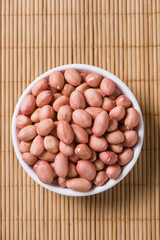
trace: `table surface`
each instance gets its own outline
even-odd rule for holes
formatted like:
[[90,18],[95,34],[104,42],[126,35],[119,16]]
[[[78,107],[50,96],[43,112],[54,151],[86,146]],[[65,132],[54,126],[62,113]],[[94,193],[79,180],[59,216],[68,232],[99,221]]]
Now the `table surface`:
[[[113,0],[47,0],[26,0],[2,0],[0,10],[0,44],[1,106],[0,110],[1,120],[0,124],[1,142],[1,153],[0,182],[1,186],[0,205],[0,239],[7,240],[17,239],[30,240],[46,239],[85,240],[95,239],[100,240],[104,239],[115,240],[160,239],[159,221],[160,213],[160,197],[159,193],[160,187],[160,109],[160,0]],[[25,172],[20,165],[15,155],[11,138],[11,124],[14,108],[20,96],[24,90],[37,76],[53,67],[71,63],[84,63],[101,67],[113,73],[123,80],[133,92],[137,98],[143,113],[145,128],[145,134],[143,148],[137,164],[124,180],[110,190],[95,196],[79,198],[61,196],[44,189],[34,182]]]

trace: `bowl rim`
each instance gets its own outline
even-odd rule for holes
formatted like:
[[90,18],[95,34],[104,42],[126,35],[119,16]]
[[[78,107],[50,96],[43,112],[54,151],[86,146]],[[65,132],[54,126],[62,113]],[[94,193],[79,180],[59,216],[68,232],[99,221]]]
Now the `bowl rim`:
[[[142,114],[140,107],[137,100],[134,95],[125,83],[113,74],[101,68],[86,64],[66,64],[68,65],[64,65],[56,67],[47,71],[39,76],[30,84],[29,85],[22,94],[17,103],[13,114],[12,121],[12,140],[16,155],[20,163],[23,168],[32,179],[43,187],[53,192],[54,192],[67,196],[72,196],[78,197],[94,195],[105,191],[111,188],[120,182],[131,170],[137,161],[138,158],[140,154],[143,142],[144,136],[144,126]],[[45,184],[40,181],[33,170],[33,168],[31,171],[31,167],[26,164],[22,159],[21,153],[18,146],[17,136],[16,129],[16,116],[18,115],[21,104],[23,99],[31,90],[31,89],[35,83],[41,79],[45,78],[49,76],[51,72],[56,71],[63,71],[69,68],[70,68],[82,71],[83,70],[90,72],[96,72],[103,76],[103,77],[107,77],[111,79],[117,84],[120,89],[124,89],[122,91],[125,95],[129,95],[129,97],[131,100],[134,107],[138,112],[140,116],[140,122],[138,131],[139,141],[137,145],[133,148],[134,150],[134,155],[132,160],[125,167],[125,171],[122,171],[121,175],[116,179],[114,180],[111,179],[104,184],[104,185],[100,187],[96,187],[87,192],[80,192],[65,188],[56,187],[52,185]]]

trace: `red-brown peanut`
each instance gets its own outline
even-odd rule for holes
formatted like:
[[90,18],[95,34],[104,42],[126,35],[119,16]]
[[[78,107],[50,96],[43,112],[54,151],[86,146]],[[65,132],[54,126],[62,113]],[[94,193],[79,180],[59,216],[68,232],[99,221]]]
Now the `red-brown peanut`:
[[115,90],[115,84],[112,80],[108,78],[103,78],[105,79],[102,79],[100,86],[101,89],[103,93],[107,96],[112,95]]
[[68,157],[73,155],[74,153],[75,148],[75,144],[73,141],[72,143],[68,145],[61,141],[60,140],[59,148],[60,152],[64,154],[65,156],[69,156]]
[[104,163],[99,159],[98,159],[93,162],[93,163],[96,169],[96,171],[99,171],[104,169]]
[[57,116],[57,118],[60,122],[60,120],[64,120],[68,122],[70,122],[72,118],[72,113],[73,111],[69,105],[63,105],[65,106],[61,106],[58,111]]
[[48,105],[51,101],[53,97],[52,93],[50,92],[52,91],[46,90],[44,91],[43,91],[38,95],[36,99],[36,103],[38,107],[43,107],[44,105]]
[[34,96],[32,95],[27,95],[23,100],[21,104],[20,111],[21,109],[21,113],[24,115],[28,115],[27,116],[31,114],[35,109],[36,105],[36,100]]
[[42,154],[38,156],[40,160],[41,159],[49,162],[53,162],[55,160],[56,154],[49,152],[45,150],[44,150]]
[[95,107],[88,107],[84,110],[87,111],[90,115],[94,120],[101,112],[105,111],[101,108]]
[[77,163],[79,159],[79,158],[76,154],[72,154],[74,155],[69,156],[69,160],[74,163]]
[[25,141],[21,141],[19,145],[19,149],[22,153],[27,152],[31,151],[30,150],[30,146],[31,148],[32,141],[27,141],[29,142]]
[[69,97],[63,96],[64,95],[61,96],[55,100],[54,104],[53,102],[53,107],[56,112],[58,112],[58,110],[59,110],[61,106],[69,104]]
[[125,114],[125,108],[123,106],[119,105],[115,107],[109,112],[109,117],[112,119],[114,119],[118,121],[122,120],[124,118]]
[[113,144],[118,144],[123,142],[124,140],[124,135],[121,131],[117,130],[116,131],[109,133],[106,134],[106,138],[108,143]]
[[54,127],[54,123],[53,120],[48,118],[49,119],[44,119],[39,122],[37,126],[37,133],[42,136],[46,136],[47,135],[51,132]]
[[37,135],[32,142],[32,144],[30,150],[30,151],[33,155],[38,156],[42,154],[44,150],[44,142],[43,137],[42,137],[39,135]]
[[88,160],[91,162],[93,162],[97,159],[97,155],[95,151],[92,150],[91,156]]
[[33,125],[29,125],[25,127],[20,130],[18,134],[18,138],[23,141],[29,141],[33,139],[37,134],[36,127]]
[[92,87],[98,87],[99,86],[102,79],[102,76],[97,73],[91,73],[87,75],[85,81],[86,79],[87,84]]
[[52,168],[48,162],[41,160],[39,160],[34,166],[34,168],[38,177],[40,181],[46,184],[51,184],[53,180],[54,176],[54,172]]
[[78,173],[81,177],[86,179],[88,180],[92,180],[94,179],[96,174],[96,170],[94,164],[93,165],[90,161],[86,160],[79,160],[77,164],[76,169]]
[[113,152],[117,153],[121,153],[123,150],[123,144],[109,144],[109,149]]
[[136,144],[138,140],[138,136],[136,131],[132,130],[128,130],[124,132],[124,136],[125,140],[124,139],[123,146],[126,147],[132,147]]
[[68,158],[61,153],[59,153],[56,155],[55,162],[54,166],[56,174],[60,177],[66,177],[68,173]]
[[77,176],[77,172],[76,167],[74,163],[69,161],[68,164],[68,172],[67,177],[72,178],[76,177]]
[[59,122],[57,128],[57,134],[59,139],[66,144],[68,144],[68,145],[72,143],[74,139],[74,134],[72,129],[70,125],[67,121],[63,120],[62,120],[60,121]]
[[92,150],[95,151],[99,152],[104,151],[107,149],[108,145],[108,144],[105,138],[103,137],[97,137],[93,135],[91,135],[89,141],[89,145]]
[[131,148],[127,148],[125,149],[124,150],[124,151],[118,155],[118,159],[117,163],[122,166],[123,166],[129,163],[133,157],[134,153],[132,149]]
[[128,108],[126,113],[126,117],[124,123],[124,124],[128,129],[132,129],[137,126],[140,120],[139,114],[138,113],[136,109],[132,108]]
[[41,108],[40,107],[39,114],[39,118],[40,122],[41,120],[51,118],[52,120],[55,114],[55,112],[52,106],[48,105],[46,105],[44,106]]
[[89,114],[89,113],[82,109],[78,109],[74,111],[72,115],[72,118],[75,123],[76,124],[83,128],[86,128],[91,126],[92,124],[92,120],[90,115]]
[[59,150],[59,141],[55,136],[47,135],[49,136],[45,136],[44,141],[44,146],[47,151],[51,153],[57,153]]
[[71,95],[71,94],[75,89],[73,86],[69,84],[65,84],[61,92],[62,94],[68,97]]
[[68,179],[66,182],[66,187],[73,190],[78,191],[86,192],[87,191],[91,188],[92,184],[91,186],[91,182],[86,179],[82,178],[71,178],[73,179]]
[[76,90],[72,92],[70,96],[70,105],[73,110],[80,109],[85,109],[86,105],[85,99],[83,95],[80,91]]
[[109,119],[109,124],[108,125],[107,132],[112,132],[116,130],[118,126],[118,124],[117,120],[113,119]]
[[33,123],[38,123],[40,121],[39,116],[39,114],[40,108],[38,108],[31,114],[30,118]]
[[76,86],[76,90],[80,91],[83,95],[85,91],[90,88],[88,84],[84,82],[85,83],[80,84],[77,88]]
[[50,86],[58,90],[61,90],[63,88],[64,82],[64,78],[63,74],[59,71],[54,71],[50,74],[49,78],[49,82]]
[[66,180],[68,180],[64,177],[58,177],[57,180],[59,186],[63,188],[67,187],[66,186]]
[[37,156],[36,156],[29,152],[26,152],[22,154],[22,157],[23,161],[29,165],[31,165],[35,164],[35,163],[37,160]]
[[16,118],[16,126],[20,129],[24,128],[25,127],[32,124],[32,122],[30,118],[24,115],[18,115]]
[[37,81],[32,88],[32,93],[34,96],[38,96],[40,92],[47,90],[48,86],[48,83],[46,79],[42,79],[38,81]]
[[107,177],[106,171],[101,171],[97,172],[96,176],[94,180],[95,181],[93,181],[96,186],[100,186],[104,185],[107,180],[108,180],[108,175]]
[[76,142],[79,143],[87,143],[88,141],[88,132],[87,134],[86,130],[75,124],[73,124],[71,125],[74,133],[74,137]]
[[104,97],[103,99],[102,106],[101,107],[108,112],[112,110],[115,106],[115,101],[108,97]]
[[65,72],[64,76],[65,76],[66,81],[70,84],[74,86],[78,86],[81,82],[81,76],[78,71],[77,71],[74,69],[67,69]]
[[104,151],[106,152],[101,152],[99,155],[99,157],[105,164],[110,165],[111,165],[117,162],[118,158],[117,154],[111,151]]
[[85,98],[87,103],[92,107],[100,107],[102,103],[102,98],[100,94],[95,89],[89,88],[91,89],[87,89],[84,93]]
[[107,176],[112,179],[114,179],[118,178],[121,172],[121,168],[118,164],[114,164],[112,165],[107,167],[106,172]]
[[109,117],[107,112],[105,111],[104,111],[101,113],[95,118],[92,130],[93,134],[98,137],[102,136],[106,131],[108,127],[109,121]]
[[89,147],[85,144],[78,144],[75,149],[75,153],[79,158],[84,159],[89,159],[90,158],[92,153]]
[[131,104],[131,100],[126,96],[124,95],[120,95],[117,99],[116,97],[115,103],[116,101],[116,105],[121,105],[125,107],[125,108],[129,108]]

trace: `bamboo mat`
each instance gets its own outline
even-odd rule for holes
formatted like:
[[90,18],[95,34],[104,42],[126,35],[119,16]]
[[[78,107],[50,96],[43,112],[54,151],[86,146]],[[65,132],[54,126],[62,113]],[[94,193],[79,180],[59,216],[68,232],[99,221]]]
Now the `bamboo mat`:
[[[1,104],[0,113],[1,117],[0,128],[1,137],[0,194],[0,239],[7,240],[32,240],[36,239],[45,240],[50,239],[58,240],[62,239],[69,240],[88,240],[92,239],[127,240],[160,240],[160,234],[160,161],[160,23],[160,0],[41,0],[0,0],[0,58]],[[115,74],[127,84],[137,98],[142,110],[145,126],[145,137],[142,152],[136,165],[127,177],[120,183],[110,190],[95,196],[80,198],[66,197],[56,194],[44,189],[37,184],[24,172],[15,155],[11,139],[11,124],[14,108],[20,96],[24,90],[37,76],[53,67],[71,63],[85,63],[101,67]]]

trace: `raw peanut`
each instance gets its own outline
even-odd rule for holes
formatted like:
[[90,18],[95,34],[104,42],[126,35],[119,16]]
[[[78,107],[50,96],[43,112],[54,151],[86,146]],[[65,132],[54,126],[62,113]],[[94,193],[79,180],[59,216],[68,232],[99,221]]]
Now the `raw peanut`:
[[55,100],[54,104],[53,102],[53,107],[56,112],[58,112],[58,111],[62,105],[63,106],[69,104],[69,98],[65,96],[61,95],[63,96],[61,96]]
[[108,132],[105,136],[107,140],[108,143],[113,144],[118,144],[123,142],[124,140],[124,135],[121,131],[117,130],[116,131],[109,133]]
[[54,96],[52,104],[53,106],[54,101],[63,95],[60,93],[56,93],[52,95]]
[[105,95],[100,88],[95,88],[96,91],[103,97],[105,97]]
[[36,106],[36,100],[34,96],[32,95],[26,95],[21,104],[20,110],[23,115],[27,115],[27,116],[29,115],[35,110]]
[[70,156],[69,155],[69,160],[74,163],[77,163],[79,159],[80,158],[76,155],[74,154]]
[[72,115],[72,118],[75,123],[76,124],[83,128],[86,128],[91,126],[92,125],[92,121],[91,117],[88,112],[82,109],[78,109],[74,111]]
[[31,114],[30,118],[33,123],[38,123],[40,121],[39,116],[39,114],[40,108],[38,108]]
[[108,176],[106,175],[106,171],[99,171],[96,175],[96,176],[94,180],[95,181],[93,181],[96,186],[100,186],[104,185],[104,183],[108,180]]
[[113,152],[109,151],[104,151],[106,152],[101,152],[99,155],[99,157],[105,164],[110,165],[111,165],[117,162],[118,158],[117,154]]
[[118,126],[118,124],[117,120],[113,119],[109,119],[109,124],[108,125],[107,132],[112,132],[116,130]]
[[117,88],[115,88],[115,90],[113,94],[111,95],[110,96],[111,99],[115,100],[118,96],[122,94],[120,90]]
[[71,126],[73,130],[74,134],[75,140],[77,143],[87,143],[88,141],[88,134],[85,129],[82,128],[75,124],[72,124]]
[[37,133],[42,136],[46,136],[47,135],[51,132],[54,127],[54,123],[53,120],[48,118],[49,119],[44,119],[39,122],[37,126]]
[[77,88],[76,86],[76,90],[80,91],[83,95],[84,93],[88,88],[89,90],[89,85],[88,84],[84,82],[85,83],[80,84]]
[[24,153],[25,152],[29,152],[30,150],[30,146],[31,148],[32,141],[27,142],[25,141],[21,141],[19,145],[19,150]]
[[84,110],[86,111],[90,114],[93,119],[95,119],[100,113],[104,111],[102,108],[94,107],[89,107]]
[[29,141],[31,140],[37,135],[36,128],[34,125],[29,125],[25,127],[20,130],[17,137],[21,140],[24,141]]
[[90,88],[91,89],[87,89],[84,93],[85,98],[88,104],[92,107],[100,107],[102,103],[102,98],[100,94],[94,89]]
[[63,88],[64,82],[64,78],[63,74],[59,71],[54,71],[50,74],[49,79],[49,83],[51,87],[57,89],[57,90],[61,90]]
[[96,169],[96,171],[99,171],[104,169],[104,163],[99,159],[98,159],[93,162],[93,163]]
[[34,123],[35,128],[36,126],[36,132],[37,130],[38,123]]
[[37,156],[36,156],[29,152],[26,152],[22,154],[22,157],[23,161],[29,165],[31,165],[35,164],[35,163],[37,160]]
[[114,107],[109,113],[109,117],[112,119],[114,119],[118,121],[122,120],[124,118],[125,114],[125,108],[122,106],[121,105]]
[[49,85],[48,88],[48,90],[50,90],[52,94],[58,93],[58,90],[54,88]]
[[48,105],[43,106],[41,109],[40,107],[39,114],[39,119],[40,121],[44,119],[48,119],[51,118],[52,120],[55,114],[55,112],[52,106]]
[[121,124],[121,125],[118,126],[119,130],[122,132],[124,132],[128,130],[129,129],[125,127],[127,126]]
[[75,90],[75,91],[72,92],[70,96],[70,105],[73,110],[80,109],[85,109],[86,105],[85,99],[83,95],[80,91]]
[[89,147],[85,144],[78,144],[75,149],[75,153],[79,158],[84,159],[89,159],[90,158],[92,153]]
[[81,177],[86,179],[89,180],[93,180],[95,178],[96,172],[95,166],[89,161],[87,160],[79,160],[76,166],[76,169],[78,173]]
[[80,85],[81,81],[81,76],[78,71],[77,71],[74,69],[67,69],[64,74],[66,81],[70,84],[74,86],[76,86]]
[[51,153],[57,153],[59,150],[59,141],[56,137],[49,135],[45,137],[44,140],[44,146],[47,151]]
[[97,155],[95,151],[92,151],[91,157],[88,159],[90,162],[94,162],[97,158]]
[[60,140],[59,148],[61,153],[65,155],[66,156],[70,156],[74,154],[75,144],[74,142],[69,145],[66,144],[61,141]]
[[57,131],[58,121],[54,121],[54,127],[50,133],[49,134],[57,138],[58,138]]
[[106,98],[103,98],[102,106],[101,107],[105,110],[109,112],[110,111],[115,107],[115,101],[108,97],[104,97]]
[[16,118],[16,126],[20,129],[21,129],[27,126],[32,124],[32,122],[30,118],[26,116],[22,115],[18,115]]
[[119,174],[120,176],[121,171],[121,167],[117,164],[113,164],[113,165],[107,167],[106,172],[107,176],[112,179],[114,179],[118,178]]
[[80,73],[81,77],[82,77],[82,81],[85,81],[87,74],[88,73]]
[[125,139],[123,143],[123,146],[126,147],[132,147],[136,144],[138,140],[138,136],[136,131],[132,130],[128,130],[124,132],[124,135]]
[[37,135],[32,142],[31,149],[30,147],[30,151],[33,155],[37,156],[41,155],[44,150],[44,142],[43,138],[39,135]]
[[70,125],[67,121],[63,120],[59,121],[57,128],[57,134],[59,139],[63,142],[68,145],[72,143],[74,139],[74,134],[72,129]]
[[91,186],[91,182],[86,179],[82,178],[75,178],[71,179],[68,179],[66,182],[66,184],[67,188],[77,191],[85,192],[89,190],[90,189],[92,185]]
[[68,173],[68,158],[61,153],[58,153],[55,159],[55,163],[54,167],[57,175],[60,177],[66,177]]
[[136,109],[132,108],[128,108],[126,113],[126,117],[124,123],[124,124],[128,129],[132,129],[137,126],[140,120],[139,114],[138,113]]
[[106,131],[108,127],[109,121],[109,117],[107,112],[105,111],[104,111],[101,113],[95,118],[92,130],[93,134],[98,137],[102,136]]
[[118,159],[117,163],[121,166],[123,166],[129,163],[133,157],[134,153],[132,149],[128,148],[127,148],[125,149],[124,150],[124,151],[118,155]]
[[67,177],[72,178],[77,176],[77,172],[76,167],[74,163],[69,161],[68,166],[68,172]]
[[97,73],[91,73],[86,76],[86,81],[89,86],[94,87],[98,87],[99,86],[102,79],[102,76]]
[[125,107],[125,108],[129,108],[131,104],[131,100],[126,96],[125,95],[121,95],[117,98],[116,98],[115,102],[116,100],[116,105],[121,105]]
[[38,96],[40,92],[47,90],[48,86],[48,83],[46,79],[42,79],[38,81],[37,81],[32,88],[32,93],[34,96]]
[[59,186],[63,188],[67,187],[66,186],[66,181],[67,179],[63,177],[58,177],[57,180]]
[[115,90],[115,84],[111,79],[107,78],[103,78],[100,85],[100,88],[104,94],[108,96],[112,95]]
[[64,121],[70,122],[72,118],[72,112],[73,112],[70,106],[68,105],[63,105],[65,106],[61,106],[58,111],[57,118],[60,122],[60,120],[66,120]]
[[39,154],[39,159],[41,159],[49,162],[53,162],[55,160],[56,154],[52,153],[49,152],[44,150],[42,154],[40,156]]
[[61,92],[62,94],[68,97],[70,96],[70,95],[75,89],[72,85],[68,84],[65,84]]
[[92,127],[87,127],[89,128],[85,128],[85,129],[88,134],[88,135],[92,135],[93,134],[92,129]]
[[111,144],[110,143],[109,148],[112,152],[118,153],[121,153],[123,150],[123,145],[121,144]]
[[53,97],[53,94],[50,92],[52,91],[46,90],[44,91],[43,91],[38,95],[36,99],[36,103],[38,107],[43,107],[44,105],[48,105],[51,101]]
[[51,162],[50,165],[52,168],[54,173],[53,178],[53,179],[57,177],[57,175],[55,171],[54,166],[55,163],[53,162]]
[[93,135],[91,135],[89,141],[89,147],[94,151],[95,151],[99,152],[104,151],[107,149],[108,145],[106,139],[103,137],[97,137]]
[[54,176],[54,172],[52,168],[48,162],[41,160],[40,160],[35,164],[34,168],[36,172],[37,176],[41,182],[42,182],[46,184],[51,184],[53,180]]

